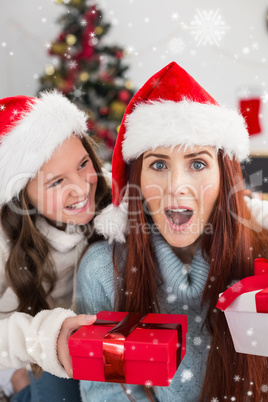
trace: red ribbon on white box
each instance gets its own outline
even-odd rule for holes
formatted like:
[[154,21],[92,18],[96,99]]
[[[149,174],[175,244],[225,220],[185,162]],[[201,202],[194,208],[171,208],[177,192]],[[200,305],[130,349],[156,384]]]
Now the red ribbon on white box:
[[254,260],[254,271],[255,275],[243,279],[227,289],[220,297],[217,302],[216,307],[223,311],[239,296],[245,293],[262,289],[255,294],[256,310],[259,313],[268,313],[268,260],[263,258],[259,258]]

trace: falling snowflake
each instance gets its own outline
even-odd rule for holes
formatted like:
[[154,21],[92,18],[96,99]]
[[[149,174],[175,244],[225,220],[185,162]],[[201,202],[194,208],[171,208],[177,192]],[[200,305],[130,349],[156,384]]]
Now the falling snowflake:
[[78,87],[80,88],[75,88],[74,86],[74,91],[70,93],[72,94],[74,98],[81,100],[83,95],[86,93],[82,91],[82,86]]
[[201,337],[195,337],[193,340],[194,345],[199,346],[202,342],[202,341]]
[[168,295],[166,299],[168,303],[172,303],[176,301],[177,297],[175,294],[172,294]]
[[47,49],[51,49],[52,45],[51,43],[47,42],[46,41],[45,48]]
[[264,92],[263,96],[261,97],[264,103],[268,102],[268,92]]
[[214,396],[211,400],[211,402],[219,402],[219,399],[215,397]]
[[251,344],[254,348],[255,347],[257,346],[257,341],[252,341]]
[[137,268],[136,267],[132,267],[131,270],[134,274],[135,273],[137,272]]
[[242,87],[239,91],[238,95],[242,98],[248,98],[250,94],[250,91],[248,87]]
[[235,382],[239,382],[241,378],[239,375],[235,375],[234,378],[234,380]]
[[249,328],[246,332],[248,336],[252,336],[254,332],[253,329],[254,328]]
[[87,25],[87,20],[85,19],[81,19],[80,21],[80,25],[84,27],[85,26]]
[[68,64],[70,69],[75,69],[77,66],[77,62],[74,60],[70,61]]
[[261,46],[256,42],[255,42],[251,45],[252,49],[256,50]]
[[171,16],[172,20],[178,20],[179,16],[180,15],[176,12],[173,12]]
[[240,292],[243,286],[241,282],[240,281],[234,282],[236,281],[232,281],[230,285],[232,292],[236,293]]
[[145,386],[147,387],[151,387],[153,385],[152,381],[148,380],[145,382]]
[[168,47],[171,53],[175,54],[179,54],[182,53],[185,48],[185,44],[183,40],[180,38],[179,37],[171,39],[168,45]]
[[191,370],[187,369],[185,369],[181,374],[181,382],[183,383],[187,381],[191,380],[191,379],[193,376],[193,374]]
[[248,47],[244,47],[246,48],[243,48],[242,52],[245,54],[249,54],[250,53],[250,49]]
[[245,163],[250,164],[252,162],[252,158],[250,157],[249,157],[245,159],[244,162]]
[[135,48],[132,46],[128,46],[126,49],[126,50],[128,54],[132,54],[135,53]]
[[268,392],[268,385],[267,384],[263,384],[260,389],[261,389],[261,392],[266,393]]
[[247,394],[248,396],[252,396],[253,394],[253,392],[252,391],[248,391]]
[[219,43],[229,27],[227,27],[219,14],[219,10],[214,11],[210,10],[210,11],[203,10],[202,12],[197,9],[197,15],[195,15],[193,20],[191,23],[191,27],[185,26],[186,29],[191,29],[191,32],[197,42],[197,45],[207,45],[207,44],[211,45],[215,45],[219,46]]
[[5,105],[0,105],[0,110],[3,110],[1,111],[5,110]]

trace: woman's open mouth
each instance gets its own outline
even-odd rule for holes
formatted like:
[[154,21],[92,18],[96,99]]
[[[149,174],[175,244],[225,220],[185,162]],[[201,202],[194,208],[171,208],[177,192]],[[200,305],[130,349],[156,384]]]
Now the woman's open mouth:
[[181,207],[179,208],[170,208],[165,210],[165,216],[167,217],[168,221],[172,223],[172,225],[179,226],[185,226],[191,219],[193,215],[193,210],[188,208]]

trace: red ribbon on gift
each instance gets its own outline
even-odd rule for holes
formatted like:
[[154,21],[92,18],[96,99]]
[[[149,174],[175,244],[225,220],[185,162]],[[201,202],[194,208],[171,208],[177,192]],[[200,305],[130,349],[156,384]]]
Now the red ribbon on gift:
[[[126,339],[136,328],[151,329],[155,329],[176,330],[178,335],[178,342],[180,346],[182,345],[182,328],[181,324],[175,323],[167,323],[163,324],[157,323],[141,323],[147,314],[133,313],[128,313],[120,322],[101,320],[97,319],[94,323],[94,325],[110,326],[115,326],[105,335],[103,343],[103,351],[104,369],[105,381],[110,382],[126,383],[124,357],[125,346],[124,344]],[[177,348],[177,368],[181,361],[181,346]]]
[[263,289],[255,294],[256,310],[259,313],[268,313],[268,261],[264,258],[259,258],[254,260],[254,275],[243,279],[227,289],[220,297],[217,302],[216,307],[224,311],[236,298],[242,294],[260,289]]

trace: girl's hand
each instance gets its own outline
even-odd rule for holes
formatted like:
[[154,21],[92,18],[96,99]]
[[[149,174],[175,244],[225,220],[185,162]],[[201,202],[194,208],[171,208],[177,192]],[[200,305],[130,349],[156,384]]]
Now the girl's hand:
[[96,315],[86,315],[82,314],[74,317],[70,317],[65,320],[62,325],[57,341],[57,346],[58,358],[60,362],[64,368],[68,376],[71,377],[73,376],[72,367],[72,362],[71,357],[69,353],[68,342],[68,338],[77,330],[84,325],[90,325],[94,323],[96,319]]

